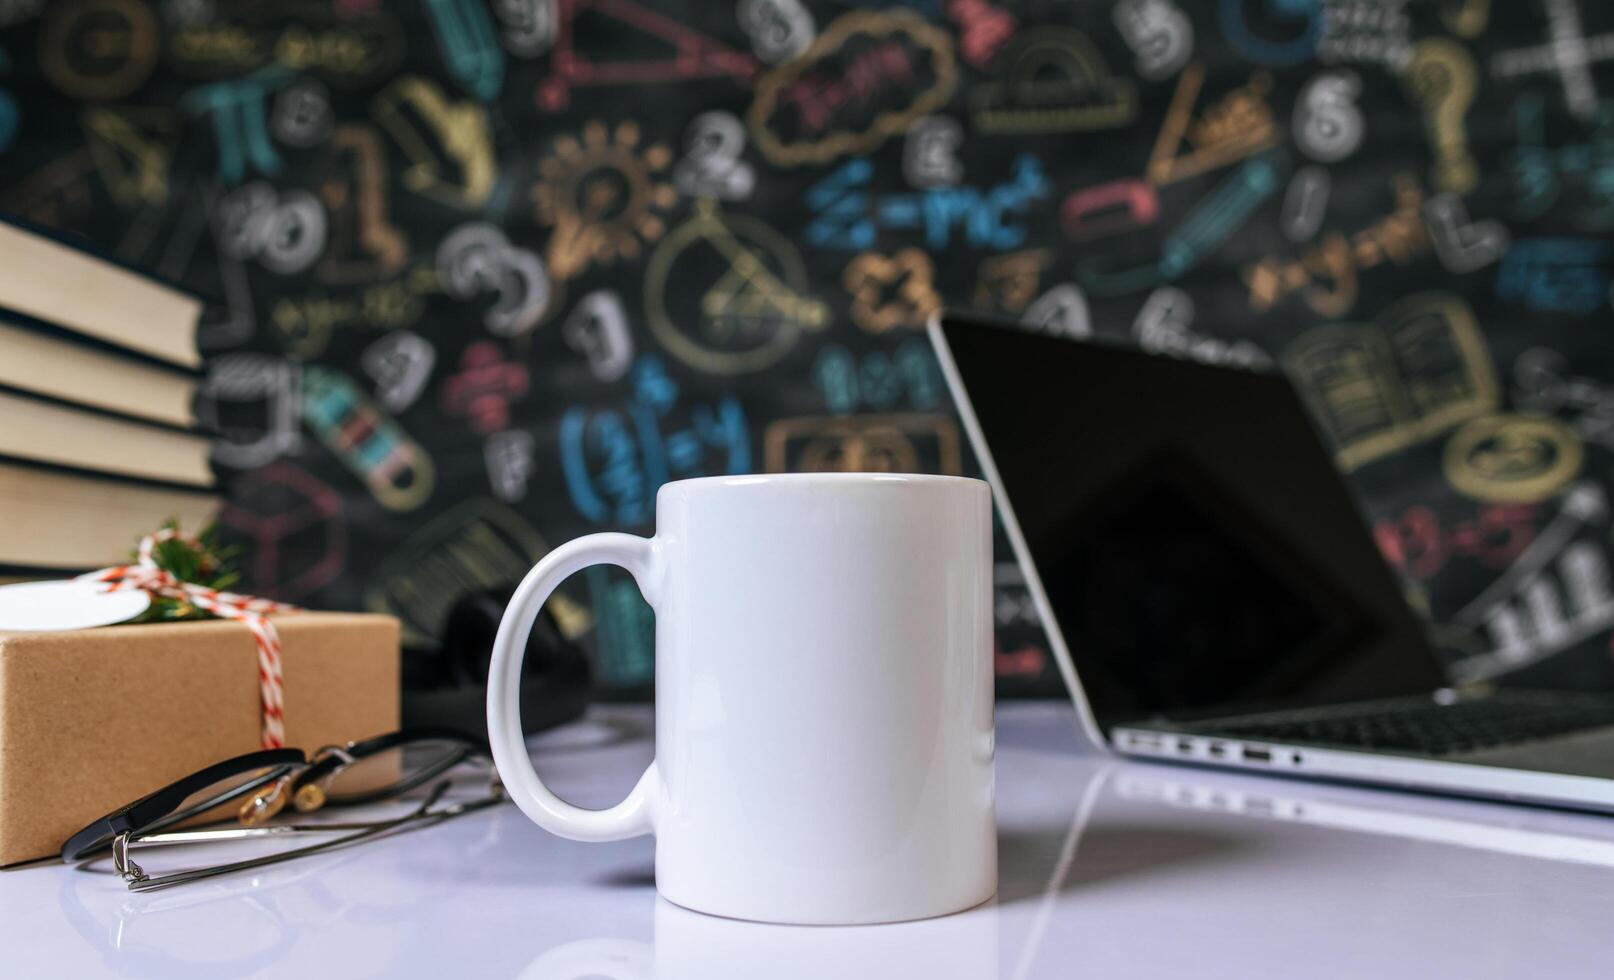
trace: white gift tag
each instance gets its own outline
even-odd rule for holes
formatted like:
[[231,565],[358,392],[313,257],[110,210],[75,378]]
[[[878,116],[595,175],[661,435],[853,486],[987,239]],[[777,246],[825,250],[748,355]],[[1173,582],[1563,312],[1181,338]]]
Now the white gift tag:
[[136,589],[106,592],[104,583],[72,580],[60,580],[0,586],[0,631],[60,631],[108,625],[126,621],[145,611],[150,606],[150,595],[144,591]]

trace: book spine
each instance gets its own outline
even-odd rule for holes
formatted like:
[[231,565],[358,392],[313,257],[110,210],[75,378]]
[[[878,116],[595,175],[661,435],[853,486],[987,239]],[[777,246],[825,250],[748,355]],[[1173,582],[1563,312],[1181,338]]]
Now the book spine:
[[202,370],[184,366],[162,358],[74,330],[0,305],[0,325],[13,327],[78,347],[89,349],[171,374],[177,378],[198,381],[204,376]]

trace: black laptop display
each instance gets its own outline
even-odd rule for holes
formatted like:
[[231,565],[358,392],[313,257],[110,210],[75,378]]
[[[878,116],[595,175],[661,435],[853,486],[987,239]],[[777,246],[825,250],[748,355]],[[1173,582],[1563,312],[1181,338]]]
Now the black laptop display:
[[948,323],[948,342],[1094,713],[1102,726],[1156,716],[1174,717],[1237,707],[1290,706],[1428,692],[1444,682],[1418,620],[1410,613],[1290,383],[1279,375],[1172,360],[1128,349],[986,326]]
[[1295,388],[1282,373],[1206,364],[949,316],[930,328],[933,342],[1027,578],[1090,734],[1122,752],[1199,763],[1614,809],[1614,745],[1614,698],[1600,694],[1449,689],[1424,622],[1408,607]]

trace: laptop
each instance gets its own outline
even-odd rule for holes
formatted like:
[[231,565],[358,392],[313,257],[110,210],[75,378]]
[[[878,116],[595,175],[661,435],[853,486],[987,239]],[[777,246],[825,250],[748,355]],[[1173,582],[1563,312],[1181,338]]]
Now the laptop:
[[1089,740],[1108,751],[1147,759],[1614,812],[1614,695],[1450,684],[1427,625],[1408,605],[1294,386],[1282,373],[1182,360],[960,315],[942,315],[928,326],[932,343],[1048,637],[1050,648]]

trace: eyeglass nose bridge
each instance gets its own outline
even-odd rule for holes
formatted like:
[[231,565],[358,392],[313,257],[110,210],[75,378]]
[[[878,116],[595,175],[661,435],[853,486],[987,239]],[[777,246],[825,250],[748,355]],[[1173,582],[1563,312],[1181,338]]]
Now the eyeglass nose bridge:
[[278,814],[285,806],[288,801],[288,792],[295,778],[288,773],[276,779],[266,787],[262,787],[248,796],[237,811],[237,820],[242,826],[250,827],[260,826]]
[[345,745],[326,745],[321,747],[314,752],[311,762],[317,762],[329,757],[335,757],[344,765],[352,764],[357,758],[349,751],[354,743],[349,742]]
[[353,742],[344,746],[326,745],[316,750],[310,758],[310,766],[317,765],[329,759],[336,759],[340,765],[315,781],[297,786],[291,804],[299,813],[309,813],[321,809],[327,801],[327,786],[341,769],[356,762],[358,758],[350,752]]

